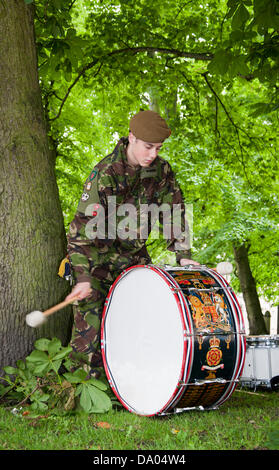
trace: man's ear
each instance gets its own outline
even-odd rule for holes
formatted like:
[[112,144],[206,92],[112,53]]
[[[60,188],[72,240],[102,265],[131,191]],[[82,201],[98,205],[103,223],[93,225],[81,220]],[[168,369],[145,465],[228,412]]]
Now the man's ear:
[[129,133],[128,140],[129,138],[129,143],[134,144],[136,142],[136,138],[132,133],[130,130]]

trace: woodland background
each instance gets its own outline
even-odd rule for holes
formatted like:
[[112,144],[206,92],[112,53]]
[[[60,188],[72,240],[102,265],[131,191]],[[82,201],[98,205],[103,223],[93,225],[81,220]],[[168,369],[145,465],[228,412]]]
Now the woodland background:
[[[32,330],[25,325],[25,314],[33,310],[43,310],[62,300],[69,290],[69,284],[57,275],[60,263],[66,253],[66,232],[75,212],[84,182],[96,162],[111,152],[119,137],[127,135],[129,118],[141,109],[157,109],[168,121],[173,133],[160,152],[172,165],[187,201],[193,208],[193,258],[211,267],[224,260],[233,263],[232,287],[244,296],[251,334],[262,334],[266,332],[258,297],[262,295],[274,305],[278,305],[279,243],[278,161],[279,57],[279,2],[275,0],[222,0],[218,1],[130,0],[0,0],[0,241],[0,366],[10,364],[29,353],[36,337],[57,335],[66,344],[71,328],[70,310],[53,316],[40,330]],[[163,259],[164,247],[158,242],[150,241],[150,251],[155,263]]]

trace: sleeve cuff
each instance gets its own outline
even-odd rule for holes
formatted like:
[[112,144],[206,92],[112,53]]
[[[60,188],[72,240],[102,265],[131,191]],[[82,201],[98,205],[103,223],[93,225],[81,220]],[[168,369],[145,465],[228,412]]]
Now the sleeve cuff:
[[188,250],[184,252],[177,252],[176,255],[176,259],[177,263],[180,263],[180,260],[183,259],[192,259],[191,252],[191,250]]

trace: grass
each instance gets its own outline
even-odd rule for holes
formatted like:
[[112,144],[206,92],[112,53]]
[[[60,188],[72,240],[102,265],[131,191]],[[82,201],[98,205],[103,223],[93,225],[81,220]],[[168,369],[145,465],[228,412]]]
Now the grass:
[[190,411],[170,416],[160,417],[143,417],[130,413],[122,408],[116,408],[105,414],[77,415],[58,416],[51,414],[40,416],[32,416],[27,406],[14,416],[3,404],[0,408],[0,450],[139,450],[185,450],[262,450],[279,449],[279,411],[278,392],[262,391],[254,393],[240,389],[234,392],[233,396],[217,410],[207,411]]

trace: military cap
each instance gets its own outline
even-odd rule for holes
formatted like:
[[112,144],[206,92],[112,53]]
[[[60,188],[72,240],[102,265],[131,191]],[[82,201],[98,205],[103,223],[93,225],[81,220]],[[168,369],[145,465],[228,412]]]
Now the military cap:
[[130,121],[130,130],[135,137],[146,142],[155,143],[163,142],[167,138],[171,135],[171,131],[166,122],[159,114],[153,111],[149,110],[144,110],[146,111],[141,111],[132,117]]

